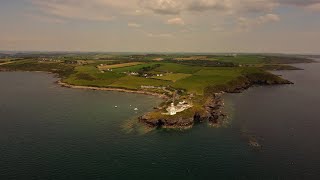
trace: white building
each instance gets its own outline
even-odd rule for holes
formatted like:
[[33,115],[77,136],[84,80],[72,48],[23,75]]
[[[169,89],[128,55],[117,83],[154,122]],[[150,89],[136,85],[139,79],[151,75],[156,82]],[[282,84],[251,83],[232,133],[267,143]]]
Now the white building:
[[192,107],[193,106],[187,103],[188,102],[182,101],[184,102],[179,102],[179,103],[176,107],[173,102],[172,104],[171,102],[171,106],[170,106],[166,109],[168,113],[164,113],[162,114],[170,115],[172,116],[178,114],[176,113],[182,112]]
[[174,103],[171,103],[171,105],[167,110],[169,114],[169,115],[173,116],[171,115],[176,115],[177,113],[176,106],[175,108]]

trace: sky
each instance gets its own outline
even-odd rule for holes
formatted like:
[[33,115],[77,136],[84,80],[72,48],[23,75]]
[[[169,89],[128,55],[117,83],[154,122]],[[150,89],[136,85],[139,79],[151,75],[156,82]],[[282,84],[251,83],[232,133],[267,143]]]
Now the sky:
[[15,51],[91,51],[114,52],[241,52],[266,53],[320,53],[320,0],[0,0],[0,50]]

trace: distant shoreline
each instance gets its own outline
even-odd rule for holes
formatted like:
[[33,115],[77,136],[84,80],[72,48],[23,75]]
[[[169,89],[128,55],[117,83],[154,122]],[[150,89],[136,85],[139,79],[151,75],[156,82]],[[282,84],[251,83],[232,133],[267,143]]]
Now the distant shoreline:
[[[61,82],[62,78],[59,78],[59,80],[55,82],[62,87],[76,89],[92,90],[109,91],[121,92],[128,93],[140,94],[153,96],[158,97],[162,99],[168,99],[169,97],[163,94],[148,92],[147,91],[131,90],[119,88],[98,87],[88,86],[84,86],[72,85],[67,83]],[[44,73],[52,75],[57,75],[59,74],[45,71],[0,71],[1,72],[23,72],[40,73]]]
[[126,93],[130,93],[141,94],[155,96],[164,99],[168,99],[168,96],[167,96],[163,94],[149,92],[143,91],[136,90],[138,91],[132,90],[130,90],[118,88],[109,88],[105,87],[105,88],[100,87],[84,86],[71,85],[67,83],[65,83],[60,80],[56,82],[56,83],[62,87],[70,88],[75,89],[93,90],[110,91],[122,92]]

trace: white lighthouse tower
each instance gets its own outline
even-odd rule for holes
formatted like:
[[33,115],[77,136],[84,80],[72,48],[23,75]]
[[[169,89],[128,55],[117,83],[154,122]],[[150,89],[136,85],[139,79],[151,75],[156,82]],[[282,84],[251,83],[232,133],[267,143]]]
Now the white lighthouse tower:
[[174,103],[171,103],[171,105],[168,109],[169,114],[172,116],[177,114],[177,111],[175,105],[174,107]]

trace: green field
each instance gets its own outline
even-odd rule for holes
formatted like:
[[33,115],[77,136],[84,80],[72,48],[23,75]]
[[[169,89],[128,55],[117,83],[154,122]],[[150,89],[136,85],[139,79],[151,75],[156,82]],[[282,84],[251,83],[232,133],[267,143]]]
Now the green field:
[[99,66],[100,71],[101,70],[114,69],[128,67],[134,66],[142,64],[143,63],[136,62],[132,62],[130,63],[125,63],[115,64],[111,64]]
[[[60,62],[40,62],[31,59],[14,61],[10,64],[2,64],[0,67],[11,70],[36,71],[47,71],[59,74],[64,82],[75,85],[103,87],[114,87],[138,90],[143,86],[166,87],[170,89],[182,89],[189,93],[203,95],[206,88],[215,86],[226,85],[242,77],[252,74],[261,78],[271,78],[268,74],[266,75],[264,69],[296,69],[291,66],[280,64],[285,63],[307,62],[310,60],[297,57],[277,56],[251,55],[239,55],[235,56],[229,55],[181,55],[177,54],[167,55],[159,55],[155,54],[149,55],[119,55],[101,54],[85,55],[69,54],[65,56],[59,56],[57,59],[63,60]],[[212,61],[223,62],[228,62],[232,64],[216,64]],[[131,77],[127,72],[135,72],[139,74]],[[152,61],[160,57],[165,61]],[[108,71],[104,72],[103,69],[113,69],[113,72]],[[70,63],[72,59],[76,63]],[[105,66],[98,66],[103,63]],[[162,74],[162,76],[157,76],[157,74]],[[138,62],[132,59],[138,59]],[[244,64],[240,67],[238,64]],[[83,62],[79,66],[79,62]]]
[[235,80],[240,76],[242,75],[242,69],[240,68],[204,68],[191,76],[187,78],[177,81],[174,85],[173,83],[173,87],[178,88],[185,89],[190,93],[194,93],[199,95],[203,95],[205,87],[211,86],[225,84],[233,80]]
[[[308,59],[297,57],[279,56],[247,55],[230,56],[224,55],[180,55],[176,54],[172,55],[128,55],[88,54],[70,54],[63,56],[59,55],[58,57],[51,56],[47,57],[48,61],[43,60],[43,55],[36,59],[36,55],[12,61],[6,65],[7,60],[0,60],[0,71],[43,71],[55,73],[60,77],[62,81],[72,85],[111,88],[118,88],[132,90],[136,90],[161,94],[170,97],[160,106],[159,110],[155,110],[153,114],[154,118],[162,119],[165,115],[162,114],[171,102],[173,95],[180,100],[184,100],[189,99],[192,103],[193,107],[179,114],[180,118],[191,118],[196,114],[206,113],[206,109],[203,108],[206,101],[211,99],[213,94],[223,91],[226,92],[239,92],[252,85],[265,85],[282,84],[291,83],[284,79],[265,70],[269,70],[298,69],[288,64],[302,62],[312,62]],[[153,61],[158,58],[164,59],[162,61]],[[114,71],[106,71],[111,68]]]
[[141,89],[141,86],[154,86],[158,87],[167,86],[171,84],[170,82],[161,80],[154,79],[141,77],[131,76],[126,76],[119,79],[110,85],[112,87],[125,88],[129,89],[133,89],[138,90],[136,89]]
[[224,62],[229,62],[239,64],[258,64],[265,63],[265,58],[263,56],[251,55],[239,55],[235,56],[221,56],[211,57],[207,59],[217,61]]
[[133,66],[127,67],[118,68],[113,70],[115,72],[137,72],[143,68],[152,66],[157,64],[159,63],[145,63],[147,64],[142,64]]
[[169,74],[165,74],[162,76],[154,76],[151,78],[156,79],[170,81],[175,82],[182,79],[192,76],[192,74],[175,73],[174,73],[167,73]]
[[202,69],[202,67],[192,66],[183,65],[179,64],[171,63],[161,63],[161,66],[153,70],[153,72],[160,73],[176,73],[191,74],[195,73],[200,70]]
[[243,68],[217,68],[203,67],[191,66],[169,63],[160,63],[160,67],[152,70],[149,72],[155,73],[170,72],[168,73],[164,73],[162,77],[158,76],[153,76],[149,78],[135,76],[131,76],[121,73],[128,71],[133,72],[138,71],[142,68],[154,65],[154,63],[147,63],[134,66],[119,68],[112,72],[101,72],[97,67],[90,65],[75,67],[75,73],[64,79],[64,82],[75,85],[105,87],[113,87],[137,90],[142,88],[141,86],[170,87],[179,89],[183,89],[190,93],[194,93],[202,96],[205,88],[209,86],[216,85],[225,84],[237,78],[242,75]]
[[75,73],[64,79],[63,81],[70,84],[74,85],[89,86],[102,87],[106,87],[111,84],[115,82],[118,79],[124,76],[124,75],[116,73],[110,72],[101,73],[95,66],[91,66],[89,65],[87,66],[80,66],[75,68]]

